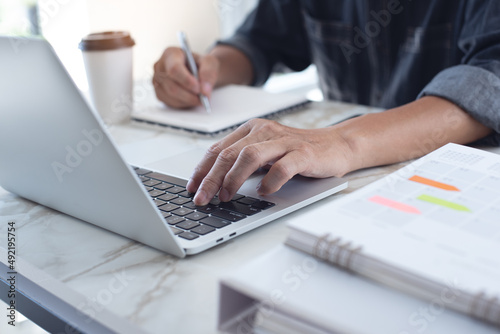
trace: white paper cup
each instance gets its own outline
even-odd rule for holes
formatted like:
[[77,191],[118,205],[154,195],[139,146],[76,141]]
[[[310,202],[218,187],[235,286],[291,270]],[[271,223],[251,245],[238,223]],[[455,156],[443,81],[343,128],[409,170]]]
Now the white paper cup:
[[93,105],[107,125],[111,125],[129,121],[133,106],[133,47],[135,43],[128,32],[103,32],[91,34],[83,38],[79,45],[79,49],[81,49],[85,66],[89,87],[90,98]]

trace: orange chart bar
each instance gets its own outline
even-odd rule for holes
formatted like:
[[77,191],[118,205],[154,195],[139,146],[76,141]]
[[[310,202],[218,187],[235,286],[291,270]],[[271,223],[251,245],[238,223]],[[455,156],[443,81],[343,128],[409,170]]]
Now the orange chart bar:
[[416,208],[412,206],[399,202],[380,196],[376,195],[370,198],[369,197],[369,201],[389,207],[403,212],[415,214],[421,214],[421,212]]
[[458,188],[452,185],[447,184],[436,181],[423,177],[416,175],[415,175],[408,179],[410,180],[419,183],[423,184],[437,188],[448,191],[460,191]]

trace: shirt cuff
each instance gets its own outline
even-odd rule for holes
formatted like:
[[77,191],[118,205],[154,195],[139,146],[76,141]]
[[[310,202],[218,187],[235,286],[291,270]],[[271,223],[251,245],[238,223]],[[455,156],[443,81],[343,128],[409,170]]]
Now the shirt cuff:
[[421,92],[417,98],[430,95],[444,98],[454,103],[471,115],[476,120],[495,131],[492,135],[484,138],[484,142],[500,146],[500,78],[493,73],[480,67],[468,65],[457,65],[444,70],[437,74],[434,78]]
[[247,39],[243,36],[239,35],[234,35],[233,37],[223,40],[217,41],[216,45],[228,45],[233,47],[237,49],[246,55],[249,59],[253,68],[253,79],[251,83],[252,86],[260,86],[264,84],[270,75],[271,71],[269,63],[263,53],[259,50]]

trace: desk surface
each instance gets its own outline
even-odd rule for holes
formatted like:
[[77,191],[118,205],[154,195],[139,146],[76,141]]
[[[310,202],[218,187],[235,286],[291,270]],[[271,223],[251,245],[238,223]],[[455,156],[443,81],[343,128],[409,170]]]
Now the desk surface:
[[[19,276],[17,288],[33,300],[68,323],[66,332],[72,333],[72,327],[86,331],[104,331],[106,326],[111,332],[130,333],[217,333],[216,327],[219,278],[231,272],[236,268],[284,241],[286,234],[286,223],[293,213],[255,230],[203,253],[183,259],[179,259],[81,221],[20,198],[0,188],[0,277],[5,280],[6,274],[6,240],[8,222],[15,222],[17,233],[17,269]],[[197,138],[185,133],[177,133],[138,124],[111,127],[110,132],[127,160],[137,164],[147,164],[193,147],[208,147],[215,139]],[[364,107],[334,103],[314,103],[309,109],[282,117],[280,121],[288,125],[310,128],[324,126],[356,113],[370,111]],[[354,172],[347,176],[350,182],[349,189],[303,209],[312,210],[400,168],[404,164],[399,164]],[[159,157],[157,152],[167,141],[177,141],[177,149]]]

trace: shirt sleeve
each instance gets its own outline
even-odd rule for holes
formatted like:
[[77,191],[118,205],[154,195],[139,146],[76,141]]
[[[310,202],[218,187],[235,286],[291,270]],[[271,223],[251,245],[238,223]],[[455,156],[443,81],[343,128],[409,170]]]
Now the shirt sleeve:
[[463,109],[479,122],[493,129],[495,133],[485,138],[483,142],[500,146],[500,0],[474,0],[467,2],[465,12],[465,23],[459,37],[458,46],[464,53],[461,64],[445,69],[436,75],[433,79],[420,93],[419,97],[430,95],[444,98],[454,103]]
[[231,38],[220,41],[216,44],[230,45],[244,53],[250,60],[254,71],[253,85],[261,85],[266,81],[277,65],[283,65],[295,71],[301,71],[311,64],[310,50],[299,2],[295,0],[260,0],[255,9],[251,12],[242,25]]

